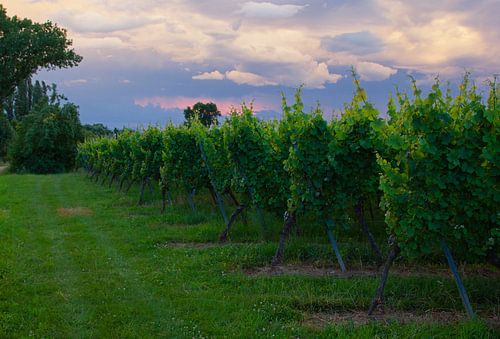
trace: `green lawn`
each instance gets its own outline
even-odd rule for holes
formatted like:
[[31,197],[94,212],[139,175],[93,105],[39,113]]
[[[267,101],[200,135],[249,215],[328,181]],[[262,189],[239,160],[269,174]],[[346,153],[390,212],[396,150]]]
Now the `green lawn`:
[[[334,319],[336,315],[364,314],[378,283],[378,277],[360,273],[351,278],[326,276],[247,274],[270,263],[279,230],[279,221],[270,222],[270,230],[262,232],[253,215],[249,215],[249,226],[236,223],[229,245],[197,246],[174,244],[189,242],[214,242],[222,226],[220,217],[205,195],[197,200],[198,211],[193,213],[182,199],[164,215],[159,214],[159,203],[150,197],[147,206],[136,206],[137,187],[127,194],[93,183],[81,173],[41,176],[0,174],[0,337],[198,337],[382,337],[499,337],[498,318],[500,311],[500,280],[498,272],[489,267],[478,267],[487,274],[465,274],[465,282],[473,304],[482,321],[455,321],[455,317],[466,318],[455,285],[448,274],[433,275],[419,274],[394,274],[389,277],[386,309],[404,319],[406,314],[422,315],[431,312],[448,312],[449,322],[374,321],[361,325],[356,321],[320,322],[317,318]],[[286,253],[287,263],[326,266],[338,271],[326,238],[321,232],[304,228],[305,237],[291,239]],[[349,265],[360,272],[369,250],[340,235],[338,241]],[[435,263],[428,269],[444,268]]]

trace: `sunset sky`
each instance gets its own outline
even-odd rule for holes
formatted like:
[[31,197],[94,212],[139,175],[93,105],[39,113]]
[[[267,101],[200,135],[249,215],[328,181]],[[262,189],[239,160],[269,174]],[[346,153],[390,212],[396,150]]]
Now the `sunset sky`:
[[279,116],[281,91],[291,96],[295,87],[305,84],[304,97],[309,108],[319,101],[327,116],[341,109],[344,102],[350,99],[353,89],[348,73],[351,64],[355,66],[372,101],[382,110],[390,92],[396,87],[405,88],[410,73],[425,87],[439,74],[441,79],[455,82],[469,69],[478,83],[500,72],[500,1],[490,0],[447,1],[331,0],[327,1],[297,0],[252,1],[222,0],[201,1],[193,0],[3,0],[9,16],[27,17],[39,22],[50,20],[66,28],[76,50],[84,59],[80,66],[72,69],[38,73],[37,78],[57,83],[63,93],[80,107],[81,118],[84,123],[102,122],[111,127],[132,126],[182,121],[182,109],[199,101],[214,101],[224,113],[233,105],[254,100],[254,107],[263,116]]

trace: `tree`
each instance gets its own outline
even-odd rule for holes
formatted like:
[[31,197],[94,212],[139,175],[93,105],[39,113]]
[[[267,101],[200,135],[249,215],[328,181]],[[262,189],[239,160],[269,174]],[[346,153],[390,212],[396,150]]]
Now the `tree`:
[[74,168],[77,151],[77,143],[83,140],[82,130],[80,122],[77,108],[74,104],[68,103],[62,106],[45,103],[29,114],[21,120],[16,130],[16,135],[9,153],[9,158],[11,162],[11,169],[17,172],[46,173],[51,173],[64,172]]
[[196,117],[199,119],[202,124],[208,127],[212,125],[218,125],[217,117],[221,116],[221,112],[217,108],[216,104],[211,102],[207,103],[198,102],[192,108],[188,106],[184,111],[184,115],[186,120],[185,124],[189,126],[192,120]]
[[4,160],[7,153],[8,145],[13,137],[14,133],[13,129],[10,124],[9,120],[7,118],[4,114],[0,112],[0,161]]
[[82,126],[83,130],[84,139],[90,139],[104,137],[109,137],[114,135],[115,133],[102,124],[101,123],[98,123],[94,124],[86,124]]
[[19,83],[17,87],[15,92],[14,107],[14,118],[19,119],[22,117],[27,115],[31,110],[31,83],[31,79],[25,79]]
[[56,84],[47,85],[44,81],[41,82],[37,80],[33,83],[30,76],[17,85],[13,93],[3,101],[3,105],[4,111],[10,121],[20,120],[25,116],[29,114],[32,110],[36,110],[38,106],[47,104],[56,105],[60,105],[62,100],[67,100],[66,97],[58,92]]
[[0,3],[0,103],[14,92],[15,89],[22,81],[27,79],[39,69],[44,68],[51,69],[72,67],[77,65],[82,59],[71,47],[72,41],[67,39],[65,29],[61,28],[49,21],[42,23],[35,23],[28,19],[21,19],[16,16],[8,17],[5,9]]

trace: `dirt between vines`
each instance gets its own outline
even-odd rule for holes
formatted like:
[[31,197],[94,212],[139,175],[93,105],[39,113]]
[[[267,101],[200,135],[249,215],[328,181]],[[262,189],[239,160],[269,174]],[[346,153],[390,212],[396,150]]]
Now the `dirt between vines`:
[[[251,268],[243,270],[244,273],[250,276],[281,275],[302,275],[316,277],[332,276],[341,278],[364,277],[377,277],[381,274],[377,267],[366,267],[360,268],[358,267],[348,268],[346,272],[342,272],[340,268],[330,267],[318,267],[308,264],[292,264],[274,267],[268,266]],[[414,276],[431,277],[436,276],[451,277],[451,271],[445,267],[441,268],[427,267],[393,267],[390,272],[391,275],[406,276]],[[461,270],[462,277],[472,276],[495,277],[500,279],[500,273],[498,270],[481,267],[472,267]]]
[[206,243],[186,242],[166,242],[164,243],[159,243],[155,246],[157,247],[161,247],[166,248],[170,247],[177,248],[181,248],[202,249],[211,248],[219,246],[221,246],[221,244],[215,243]]
[[[378,277],[381,271],[375,266],[362,266],[354,264],[347,267],[347,272],[343,272],[337,267],[321,265],[313,265],[309,263],[295,263],[275,267],[267,266],[255,267],[243,269],[242,272],[249,276],[297,275],[316,277],[332,276],[342,278],[365,277]],[[434,277],[438,276],[445,277],[451,277],[451,272],[448,267],[418,266],[406,265],[408,266],[396,266],[391,269],[390,274],[401,276],[416,277]],[[236,245],[247,245],[251,243],[241,243],[229,242],[225,243],[211,242],[196,242],[167,241],[156,244],[157,248],[207,249],[225,246]],[[500,279],[500,270],[493,267],[471,265],[458,267],[462,277],[475,276],[479,276]]]
[[90,209],[85,207],[75,207],[73,208],[58,208],[57,211],[58,215],[63,217],[76,216],[81,216],[92,215],[93,213],[94,212]]
[[[425,323],[429,324],[436,323],[455,323],[461,321],[465,321],[469,318],[465,313],[446,311],[430,311],[423,314],[418,314],[407,311],[386,310],[383,314],[376,314],[369,316],[365,310],[329,313],[307,313],[302,323],[306,326],[320,329],[334,323],[351,323],[355,325],[362,325],[367,324],[373,321],[386,323],[395,322],[402,324],[416,323],[420,324]],[[500,318],[498,315],[486,314],[479,315],[479,318],[485,321],[491,327],[500,328]]]
[[170,241],[166,241],[168,242],[159,243],[155,246],[158,247],[163,247],[165,248],[170,247],[174,248],[199,249],[205,249],[225,246],[234,245],[245,245],[249,243],[242,243],[228,242],[224,243],[212,242],[184,242]]

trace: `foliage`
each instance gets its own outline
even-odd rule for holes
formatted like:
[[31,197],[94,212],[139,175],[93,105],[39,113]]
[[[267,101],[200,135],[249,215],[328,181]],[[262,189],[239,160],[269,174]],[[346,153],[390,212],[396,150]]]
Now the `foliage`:
[[162,186],[170,189],[174,187],[179,187],[190,192],[194,189],[198,189],[202,187],[207,187],[209,183],[208,174],[206,168],[204,167],[196,135],[193,130],[186,126],[175,127],[172,125],[168,125],[163,133],[165,146],[163,150],[161,172],[161,180]]
[[37,81],[33,82],[29,76],[28,78],[21,81],[16,87],[13,93],[8,97],[3,100],[3,110],[11,122],[15,120],[20,120],[32,111],[42,105],[48,104],[53,105],[60,105],[62,100],[66,100],[66,97],[58,92],[56,84],[47,85],[44,81]]
[[472,256],[484,256],[488,250],[498,245],[500,231],[497,210],[499,201],[497,177],[498,173],[498,160],[495,155],[499,148],[498,139],[500,111],[498,105],[498,92],[494,83],[487,104],[482,103],[474,87],[469,88],[467,75],[460,89],[460,94],[454,100],[449,94],[443,95],[439,82],[435,83],[430,93],[424,98],[413,81],[414,99],[402,94],[398,94],[399,108],[391,104],[389,108],[391,134],[387,146],[392,148],[391,158],[380,157],[379,162],[383,171],[380,181],[384,194],[382,204],[386,212],[386,220],[389,232],[394,234],[404,253],[410,255],[430,252],[437,248],[440,239],[446,240],[460,253],[466,253]]
[[[164,141],[162,131],[156,127],[150,127],[143,131],[145,132],[139,134],[138,145],[134,150],[137,152],[132,151],[132,161],[138,161],[134,157],[139,151],[141,155],[139,157],[141,166],[140,167],[140,171],[137,176],[141,179],[149,178],[158,181],[160,178],[160,168],[162,164],[162,154],[165,148],[164,145]],[[134,172],[131,174],[134,176]]]
[[208,127],[212,125],[218,125],[218,121],[217,118],[221,116],[221,112],[217,108],[216,104],[211,102],[207,103],[198,102],[192,108],[188,106],[184,111],[185,123],[187,125],[191,125],[192,121],[196,119],[200,121],[204,125]]
[[66,34],[66,30],[48,21],[44,23],[35,23],[28,19],[21,19],[16,16],[11,17],[7,16],[6,9],[0,4],[0,102],[12,94],[18,84],[32,75],[40,68],[46,68],[51,69],[72,67],[78,65],[82,58],[71,49],[72,41],[67,39]]
[[229,153],[224,144],[224,135],[222,129],[218,128],[208,128],[202,124],[199,120],[196,119],[192,122],[190,127],[196,138],[196,142],[203,152],[207,162],[203,161],[203,165],[207,172],[210,170],[210,182],[214,185],[218,192],[224,192],[231,188],[232,184],[232,179],[235,174],[235,168],[233,163],[231,162]]
[[1,113],[0,114],[0,161],[5,160],[7,153],[9,143],[10,143],[14,136],[14,131],[9,121],[5,115]]
[[385,145],[383,141],[383,134],[386,128],[386,124],[375,107],[368,100],[365,92],[360,86],[359,80],[353,70],[353,80],[355,87],[355,93],[351,102],[345,105],[344,110],[339,119],[333,119],[330,126],[333,137],[330,142],[328,159],[334,178],[334,187],[331,200],[336,219],[345,220],[349,208],[354,207],[362,211],[365,202],[373,199],[378,200],[381,194],[378,189],[380,168],[377,162],[377,154],[385,153]]
[[283,167],[276,149],[272,145],[272,138],[275,134],[275,124],[262,122],[253,115],[252,108],[243,105],[241,112],[234,111],[222,126],[224,137],[224,144],[235,167],[234,185],[238,190],[250,195],[253,204],[267,209],[281,215],[286,209],[287,197],[282,196],[282,175],[284,175]]
[[[400,93],[388,105],[389,122],[382,120],[378,112],[368,101],[355,76],[356,91],[352,102],[346,105],[342,116],[328,124],[323,118],[319,107],[309,114],[305,113],[299,88],[290,107],[283,97],[284,118],[280,121],[262,122],[253,115],[252,107],[242,106],[241,112],[236,111],[220,126],[205,127],[196,117],[189,126],[168,126],[161,132],[155,128],[119,135],[117,141],[94,140],[81,147],[82,157],[90,167],[114,171],[136,178],[146,176],[160,178],[163,188],[179,187],[189,191],[210,185],[210,180],[220,192],[229,189],[240,193],[253,204],[280,216],[286,210],[291,213],[314,215],[320,221],[331,218],[343,224],[354,206],[364,231],[370,237],[360,205],[364,200],[381,198],[381,206],[384,210],[388,233],[394,236],[404,253],[411,256],[438,251],[439,240],[445,239],[460,256],[482,257],[498,249],[499,226],[497,208],[499,201],[497,178],[498,174],[499,91],[496,82],[492,82],[489,97],[485,103],[466,77],[458,95],[454,99],[449,92],[443,94],[438,82],[425,98],[413,82],[413,97]],[[100,142],[108,151],[97,152]],[[163,153],[160,166],[158,160],[159,149]],[[200,143],[208,161],[203,160]],[[164,143],[157,141],[161,133]],[[127,147],[117,147],[123,141]],[[207,164],[211,169],[210,179]]]
[[84,139],[87,139],[103,137],[110,137],[114,135],[113,131],[108,128],[102,124],[101,123],[98,123],[94,124],[86,124],[82,125],[82,132],[83,130]]
[[335,185],[328,161],[328,151],[332,136],[319,108],[309,114],[303,113],[303,105],[298,91],[295,97],[295,103],[291,108],[287,106],[285,100],[283,106],[285,115],[284,124],[292,125],[287,128],[290,145],[288,159],[283,162],[290,178],[290,189],[289,210],[299,213],[313,212],[323,220],[331,215],[331,192]]
[[101,173],[110,174],[123,180],[132,178],[133,165],[132,156],[133,139],[137,137],[138,132],[128,130],[124,130],[113,139],[106,137],[85,139],[85,143],[78,144],[78,164],[91,172],[97,174]]
[[114,162],[113,153],[113,140],[109,138],[103,138],[101,142],[96,144],[97,160],[97,165],[96,167],[100,169],[108,175],[112,166]]
[[48,173],[64,172],[74,168],[77,151],[77,143],[82,141],[82,134],[77,108],[74,104],[66,104],[62,107],[55,105],[49,105],[47,104],[25,117],[20,123],[16,131],[16,136],[9,153],[9,157],[11,161],[11,169],[17,172]]

